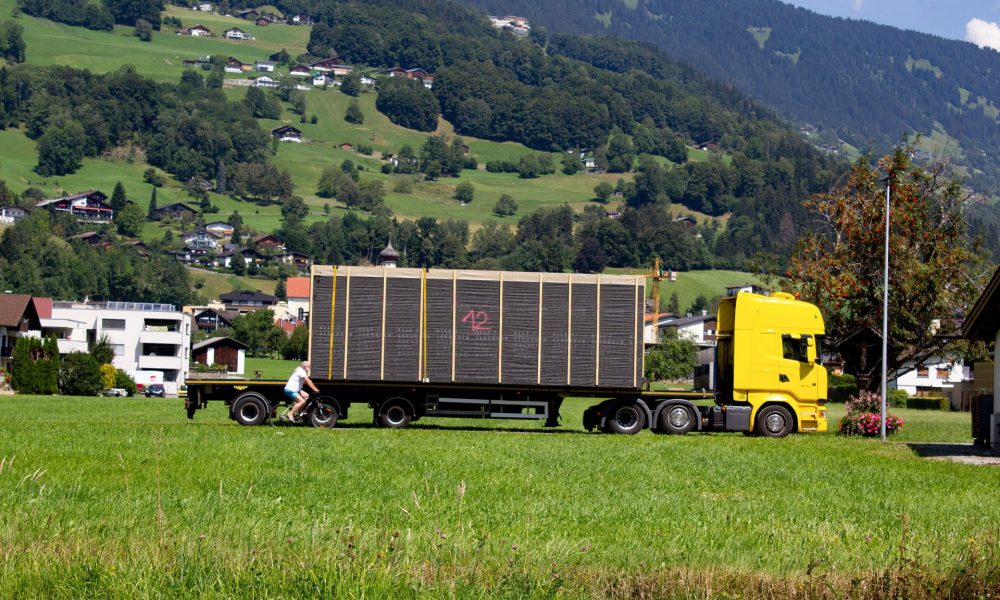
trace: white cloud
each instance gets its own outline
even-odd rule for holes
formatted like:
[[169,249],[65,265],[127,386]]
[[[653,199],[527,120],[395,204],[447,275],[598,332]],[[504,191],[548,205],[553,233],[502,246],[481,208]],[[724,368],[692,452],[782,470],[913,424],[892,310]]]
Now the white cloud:
[[854,11],[859,12],[860,12],[863,7],[864,1],[865,0],[851,0],[851,5]]
[[1000,50],[1000,25],[994,22],[988,22],[978,18],[974,18],[966,23],[966,40],[980,47],[988,47],[996,50]]

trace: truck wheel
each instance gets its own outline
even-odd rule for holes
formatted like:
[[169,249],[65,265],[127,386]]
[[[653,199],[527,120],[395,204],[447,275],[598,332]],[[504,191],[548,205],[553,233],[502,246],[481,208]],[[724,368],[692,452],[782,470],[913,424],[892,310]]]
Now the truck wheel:
[[326,403],[320,402],[310,411],[309,420],[313,427],[320,428],[331,428],[336,425],[338,418],[338,413],[335,407]]
[[632,435],[640,432],[646,426],[646,415],[642,408],[637,404],[633,402],[625,402],[615,406],[607,417],[607,428],[611,433],[626,434]]
[[400,399],[394,399],[388,401],[381,406],[377,419],[378,425],[385,428],[400,429],[406,427],[410,422],[412,418],[411,409],[407,401]]
[[692,411],[689,407],[679,404],[675,404],[669,406],[660,413],[660,425],[665,432],[670,434],[683,435],[688,433],[693,430],[696,424],[696,418]]
[[267,402],[262,398],[255,394],[242,396],[234,402],[232,410],[233,419],[241,425],[249,426],[260,425],[267,420],[269,412]]
[[784,407],[779,405],[765,406],[758,414],[756,422],[756,430],[758,434],[765,437],[780,438],[787,436],[793,429],[793,421],[792,416],[788,410]]

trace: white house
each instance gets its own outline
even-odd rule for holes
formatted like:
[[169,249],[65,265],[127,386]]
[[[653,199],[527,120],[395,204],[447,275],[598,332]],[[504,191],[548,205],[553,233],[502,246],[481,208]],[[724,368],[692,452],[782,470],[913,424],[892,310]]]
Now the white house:
[[198,250],[214,250],[219,246],[215,235],[203,228],[183,235],[182,239],[187,247]]
[[292,67],[289,72],[290,76],[297,77],[309,77],[313,71],[309,67],[301,65],[297,65],[299,66]]
[[271,77],[266,75],[255,77],[250,79],[256,87],[264,87],[273,88],[277,87],[277,81]]
[[50,319],[41,319],[42,335],[57,335],[60,352],[87,351],[89,344],[106,336],[114,351],[113,365],[135,377],[136,373],[152,371],[162,373],[164,387],[168,394],[176,394],[179,386],[188,377],[192,321],[191,316],[175,309],[174,305],[124,302],[66,302],[54,301]]
[[226,39],[241,40],[253,40],[254,37],[238,28],[231,28],[225,31],[223,35]]
[[374,78],[367,76],[360,76],[360,83],[365,86],[373,86],[376,84],[376,80]]
[[27,211],[25,208],[13,206],[6,206],[4,207],[0,207],[0,223],[11,224],[20,220],[27,215]]
[[645,314],[644,325],[644,343],[647,345],[654,345],[659,342],[663,331],[671,323],[678,320],[677,316],[670,313],[661,313],[654,328],[653,315],[649,314]]
[[953,393],[957,387],[971,378],[970,369],[960,360],[948,361],[935,356],[918,365],[910,365],[911,369],[898,377],[891,383],[891,387],[906,391],[910,396],[921,395],[945,396],[955,400]]
[[211,37],[211,31],[206,27],[200,24],[198,24],[186,29],[180,29],[177,31],[177,35],[196,37]]
[[199,11],[206,12],[214,12],[214,5],[210,2],[201,2],[196,5],[195,9]]
[[675,329],[679,338],[684,339],[688,339],[700,346],[707,346],[715,344],[717,316],[713,315],[701,314],[703,315],[689,316],[679,318],[670,322],[666,323],[663,329]]
[[286,291],[288,310],[289,315],[296,319],[304,319],[308,317],[310,308],[310,302],[311,282],[310,277],[289,277],[286,281]]
[[259,72],[274,72],[275,68],[275,63],[270,61],[263,61],[259,60],[255,62],[255,69]]

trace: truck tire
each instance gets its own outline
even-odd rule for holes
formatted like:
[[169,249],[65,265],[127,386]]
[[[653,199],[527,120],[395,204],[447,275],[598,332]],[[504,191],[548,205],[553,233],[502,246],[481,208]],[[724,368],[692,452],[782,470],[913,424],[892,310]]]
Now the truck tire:
[[646,416],[645,412],[641,406],[634,402],[622,402],[613,407],[607,417],[606,426],[608,432],[612,433],[632,435],[639,433],[646,426]]
[[310,411],[309,418],[311,425],[317,428],[331,428],[336,425],[338,418],[338,410],[332,405],[324,402],[320,402]]
[[268,402],[256,394],[247,394],[237,398],[232,407],[232,416],[235,421],[241,425],[250,426],[261,425],[267,421],[269,414]]
[[771,405],[763,408],[759,411],[755,425],[757,434],[764,437],[781,438],[786,436],[791,433],[794,427],[794,422],[791,414],[784,406],[776,405]]
[[376,421],[380,427],[395,429],[406,428],[412,419],[412,409],[409,402],[404,399],[396,398],[383,403],[380,408]]
[[674,404],[666,407],[660,414],[660,426],[663,431],[670,434],[681,435],[687,434],[695,428],[696,422],[696,417],[691,408],[682,404]]

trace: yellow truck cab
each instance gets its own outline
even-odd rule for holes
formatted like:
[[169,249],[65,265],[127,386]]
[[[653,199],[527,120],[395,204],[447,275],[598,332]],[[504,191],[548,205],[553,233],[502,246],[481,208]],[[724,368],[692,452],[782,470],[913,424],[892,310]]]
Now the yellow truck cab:
[[825,331],[822,317],[816,305],[795,299],[791,294],[777,292],[767,296],[741,291],[736,296],[722,299],[718,311],[716,363],[716,385],[717,403],[749,415],[748,430],[768,437],[780,437],[794,431],[822,432],[827,430],[826,404],[827,388],[827,371],[820,363],[821,346]]

